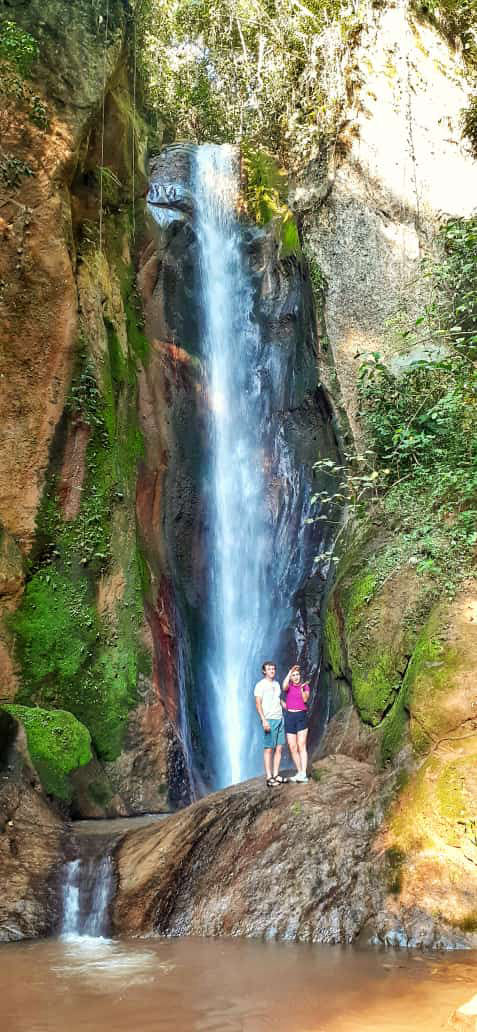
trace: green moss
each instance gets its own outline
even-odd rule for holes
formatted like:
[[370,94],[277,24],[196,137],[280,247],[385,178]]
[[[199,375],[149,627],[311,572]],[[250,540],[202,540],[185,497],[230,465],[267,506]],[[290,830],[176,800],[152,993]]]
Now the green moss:
[[111,761],[117,758],[121,751],[126,730],[129,712],[137,701],[137,681],[138,667],[135,641],[124,641],[118,637],[117,644],[109,643],[103,647],[93,667],[88,673],[81,699],[77,699],[76,706],[85,724],[90,727],[96,751],[101,758],[107,761]]
[[107,807],[112,798],[112,791],[109,783],[105,780],[92,781],[88,786],[88,793],[92,801],[103,808]]
[[369,571],[365,571],[356,577],[345,594],[344,600],[345,616],[347,631],[350,633],[358,621],[361,612],[363,608],[371,599],[377,587],[377,579],[375,574]]
[[353,666],[353,698],[362,720],[366,723],[376,726],[382,719],[384,711],[388,708],[399,687],[393,653],[384,649],[378,653],[372,654],[362,667]]
[[[143,618],[142,591],[148,580],[148,570],[136,542],[134,507],[137,462],[144,449],[136,412],[136,359],[129,351],[124,355],[116,326],[105,319],[108,347],[100,378],[88,357],[86,342],[82,342],[65,412],[69,422],[87,424],[90,430],[79,514],[65,522],[58,500],[58,473],[51,472],[40,509],[30,571],[30,577],[22,603],[12,621],[23,678],[19,701],[67,709],[87,726],[99,757],[113,761],[121,751],[130,710],[137,703],[137,685],[139,674],[150,675],[150,658],[139,636]],[[122,571],[123,593],[107,619],[99,616],[96,607],[98,584],[107,574],[113,562]]]
[[342,673],[343,669],[342,652],[340,630],[335,610],[330,607],[327,612],[324,623],[324,638],[327,655],[333,674],[337,677]]
[[400,893],[403,881],[402,870],[406,857],[405,853],[394,845],[386,850],[385,854],[387,863],[387,888],[389,893],[396,895]]
[[115,326],[109,319],[105,319],[105,324],[107,333],[108,349],[108,363],[106,367],[107,375],[111,382],[115,403],[117,404],[119,393],[127,378],[127,363],[122,351],[118,335]]
[[[463,763],[461,759],[445,765],[437,780],[435,792],[440,814],[445,820],[451,821],[455,824],[459,818],[468,812],[463,789],[464,783],[464,775]],[[475,765],[476,758],[472,756],[472,764]]]
[[114,171],[107,167],[103,166],[96,169],[95,176],[98,186],[97,185],[98,194],[102,188],[102,199],[103,207],[114,209],[119,207],[123,198],[124,192],[124,187]]
[[380,744],[380,761],[383,766],[393,760],[402,745],[405,733],[408,723],[408,715],[406,709],[406,702],[407,694],[405,685],[403,685],[390,711],[385,717],[382,722],[382,734]]
[[439,768],[435,758],[431,757],[413,776],[398,798],[397,805],[389,820],[389,831],[395,847],[409,853],[434,845],[431,830],[427,815],[429,806],[429,776],[433,785],[433,777]]
[[38,571],[27,584],[21,606],[9,622],[17,637],[17,649],[21,664],[25,688],[20,694],[35,697],[39,691],[43,702],[55,703],[56,698],[63,698],[63,692],[85,667],[98,629],[98,623],[94,608],[88,600],[86,584],[74,584],[52,565]]
[[428,750],[433,738],[448,726],[448,713],[441,710],[440,697],[447,694],[451,687],[454,674],[461,661],[453,648],[445,647],[437,635],[440,630],[440,610],[435,610],[418,638],[406,675],[406,683],[411,714],[411,742],[417,755],[424,755]]
[[46,792],[66,801],[71,801],[72,791],[69,776],[76,769],[87,764],[92,759],[90,735],[88,731],[71,713],[60,710],[46,710],[39,708],[31,708],[17,704],[1,707],[23,723],[26,733],[30,756]]
[[477,931],[477,910],[471,910],[461,918],[452,920],[449,922],[455,927],[457,927],[466,932],[473,932]]
[[136,291],[134,281],[134,274],[131,266],[125,266],[123,262],[120,271],[121,292],[126,318],[128,343],[133,357],[144,365],[147,361],[150,351],[150,345],[143,329],[143,319],[140,300]]

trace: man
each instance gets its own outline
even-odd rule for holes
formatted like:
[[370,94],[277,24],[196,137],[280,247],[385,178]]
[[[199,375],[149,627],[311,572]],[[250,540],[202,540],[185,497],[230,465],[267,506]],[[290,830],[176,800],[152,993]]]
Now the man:
[[266,661],[262,667],[263,677],[256,685],[254,691],[256,706],[262,725],[264,734],[264,764],[266,775],[266,782],[268,787],[273,787],[288,781],[279,775],[282,748],[285,743],[284,721],[280,696],[280,684],[275,680],[276,668],[274,662]]

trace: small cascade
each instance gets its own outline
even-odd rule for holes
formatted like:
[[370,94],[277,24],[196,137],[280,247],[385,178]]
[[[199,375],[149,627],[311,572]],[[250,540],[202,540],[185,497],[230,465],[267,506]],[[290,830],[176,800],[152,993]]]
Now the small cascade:
[[79,887],[80,861],[79,858],[69,862],[65,866],[65,874],[62,891],[63,907],[61,932],[63,936],[75,936],[79,935],[80,914],[79,899],[80,892]]
[[87,937],[92,938],[106,938],[110,930],[109,906],[113,892],[113,866],[110,852],[106,850],[104,839],[95,840],[81,838],[81,851],[84,855],[65,864],[62,894],[63,902],[61,932],[62,937],[67,938]]

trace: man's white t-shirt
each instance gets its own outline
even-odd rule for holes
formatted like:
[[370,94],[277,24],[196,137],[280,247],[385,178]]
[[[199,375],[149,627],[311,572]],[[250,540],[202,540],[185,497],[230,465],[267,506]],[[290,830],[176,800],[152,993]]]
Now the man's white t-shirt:
[[266,720],[282,719],[283,714],[282,708],[280,702],[280,684],[276,681],[271,681],[265,677],[257,683],[254,690],[254,696],[261,699],[263,714]]

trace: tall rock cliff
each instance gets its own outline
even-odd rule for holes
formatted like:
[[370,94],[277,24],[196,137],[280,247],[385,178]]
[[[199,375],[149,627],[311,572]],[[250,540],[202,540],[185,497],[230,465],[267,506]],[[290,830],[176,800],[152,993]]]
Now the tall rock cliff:
[[[67,6],[53,0],[47,3],[2,4],[2,89],[1,228],[3,236],[1,287],[2,325],[2,419],[0,499],[1,541],[1,701],[15,703],[10,712],[25,724],[33,764],[41,766],[51,709],[72,712],[91,737],[92,747],[68,765],[72,780],[50,779],[47,788],[80,814],[118,813],[167,807],[168,779],[175,734],[160,697],[160,674],[154,665],[151,635],[143,614],[142,594],[148,575],[136,531],[135,508],[136,468],[144,447],[137,418],[137,375],[147,356],[131,256],[144,187],[145,128],[136,106],[130,36],[131,10],[122,0],[97,4],[76,0]],[[64,727],[64,752],[75,745]]]
[[[427,500],[426,489],[407,490],[411,475],[406,467],[400,494],[389,491],[377,505],[368,490],[368,515],[353,515],[338,550],[340,561],[325,620],[326,668],[336,711],[320,749],[325,756],[340,753],[398,770],[396,797],[383,822],[380,847],[394,857],[398,877],[389,901],[402,922],[416,905],[457,930],[475,929],[472,890],[475,868],[473,818],[477,801],[477,786],[472,773],[477,753],[477,728],[472,687],[477,671],[475,552],[458,526],[475,527],[475,487],[461,500]],[[324,147],[320,159],[297,175],[293,203],[302,216],[305,243],[317,286],[322,323],[321,369],[339,407],[349,451],[355,454],[374,444],[366,430],[366,397],[360,386],[364,360],[380,362],[397,398],[410,388],[413,362],[438,363],[447,350],[429,341],[433,303],[440,293],[428,271],[447,252],[439,229],[451,220],[468,219],[475,213],[477,169],[470,145],[462,136],[462,111],[468,106],[471,89],[462,54],[414,4],[392,3],[373,10],[345,67],[350,102],[333,147]],[[435,464],[449,443],[435,438]],[[436,366],[430,378],[449,375]],[[466,289],[475,291],[475,270]],[[415,395],[416,414],[424,401]],[[421,262],[429,260],[426,276]]]

